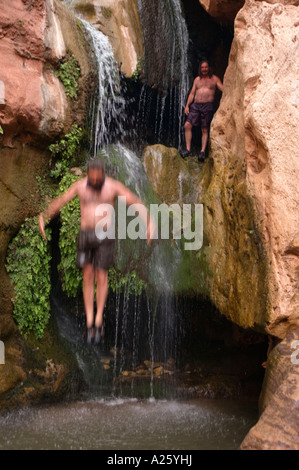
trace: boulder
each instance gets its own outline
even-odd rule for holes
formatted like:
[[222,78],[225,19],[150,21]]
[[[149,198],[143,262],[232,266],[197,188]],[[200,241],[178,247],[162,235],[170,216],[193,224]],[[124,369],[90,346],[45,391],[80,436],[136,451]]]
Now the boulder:
[[299,267],[298,250],[299,217],[297,192],[299,167],[298,150],[299,86],[297,68],[299,58],[298,37],[298,10],[296,6],[277,3],[273,4],[249,0],[236,16],[235,25],[235,34],[224,80],[224,90],[220,106],[211,125],[211,155],[213,170],[203,200],[205,209],[204,228],[209,244],[209,267],[211,271],[210,290],[212,300],[222,313],[235,323],[245,328],[254,328],[282,339],[290,332],[298,327],[299,313],[298,271]]
[[265,377],[260,398],[260,418],[256,425],[251,429],[243,441],[240,447],[241,450],[299,450],[298,424],[299,402],[299,392],[298,388],[299,376],[299,329],[290,334],[271,351],[268,358]]
[[233,23],[234,20],[237,13],[242,7],[245,0],[199,0],[199,2],[207,12],[214,18],[218,21],[222,23]]

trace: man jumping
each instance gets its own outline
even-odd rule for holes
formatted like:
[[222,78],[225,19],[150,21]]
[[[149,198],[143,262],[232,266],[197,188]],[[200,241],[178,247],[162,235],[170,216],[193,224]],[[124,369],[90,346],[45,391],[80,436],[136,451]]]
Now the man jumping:
[[214,114],[214,103],[216,88],[223,92],[223,86],[221,81],[217,76],[213,74],[207,61],[202,61],[199,67],[199,76],[195,78],[191,91],[188,97],[185,109],[185,113],[187,117],[184,127],[185,135],[186,149],[181,154],[182,158],[188,157],[191,153],[192,127],[200,125],[202,134],[201,150],[197,160],[202,161],[205,159],[205,152],[208,140],[209,127]]
[[[108,269],[113,264],[115,239],[98,237],[97,227],[102,218],[108,226],[107,212],[102,211],[102,215],[99,215],[98,207],[114,206],[117,197],[121,196],[125,197],[127,206],[134,204],[142,204],[144,209],[143,219],[147,227],[147,239],[149,244],[154,233],[155,225],[141,200],[121,183],[105,175],[104,164],[100,158],[95,158],[88,161],[87,175],[73,183],[68,190],[52,201],[48,207],[39,217],[39,225],[42,235],[46,239],[44,227],[46,223],[60,212],[61,208],[78,195],[80,201],[81,223],[77,247],[77,267],[82,268],[83,278],[83,294],[86,317],[86,337],[89,344],[93,341],[98,344],[103,333],[103,313],[108,293]],[[95,281],[97,285],[96,295],[97,311],[94,320],[94,293]]]

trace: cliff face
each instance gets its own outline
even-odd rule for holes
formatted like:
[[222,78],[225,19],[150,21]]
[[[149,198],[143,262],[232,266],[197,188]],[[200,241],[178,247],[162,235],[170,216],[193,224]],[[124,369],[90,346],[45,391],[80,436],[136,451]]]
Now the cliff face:
[[299,450],[298,423],[298,417],[299,405],[298,392],[299,372],[298,345],[299,331],[296,330],[291,333],[271,351],[268,360],[265,378],[260,399],[260,411],[261,415],[257,424],[252,428],[243,441],[240,447],[241,450]]
[[[8,244],[26,218],[35,215],[39,210],[40,194],[36,177],[49,173],[49,144],[68,132],[73,123],[84,124],[89,97],[89,88],[92,78],[90,60],[87,53],[87,46],[82,32],[75,18],[58,2],[51,0],[11,0],[0,10],[0,52],[1,58],[0,81],[0,123],[3,134],[0,138],[0,199],[1,203],[0,220],[0,336],[5,345],[5,365],[1,365],[0,388],[0,398],[22,383],[26,384],[29,379],[23,344],[11,315],[13,290],[10,280],[5,269],[5,260]],[[72,100],[66,96],[63,85],[56,75],[60,63],[68,59],[72,53],[80,65],[79,91],[77,100]],[[61,366],[60,383],[67,372],[67,368]],[[55,363],[48,371],[48,379],[57,369]],[[26,397],[26,393],[20,388],[20,396]]]
[[299,162],[297,152],[299,111],[297,70],[298,58],[298,11],[296,6],[258,2],[248,0],[237,16],[235,22],[235,34],[224,82],[224,91],[220,106],[213,121],[211,131],[211,155],[213,163],[213,170],[208,189],[204,197],[205,211],[205,229],[210,242],[210,264],[213,275],[211,283],[211,296],[218,308],[235,323],[245,327],[258,327],[279,338],[283,338],[298,325],[299,315],[298,268],[298,238],[299,218],[297,193]]
[[298,187],[298,174],[299,166],[298,151],[299,85],[297,72],[299,56],[298,37],[298,2],[259,2],[248,0],[236,16],[233,41],[227,70],[225,74],[223,98],[211,126],[211,148],[208,166],[213,167],[210,176],[204,178],[208,185],[203,198],[205,209],[205,232],[209,241],[208,256],[211,275],[209,282],[210,295],[219,310],[234,322],[246,328],[251,327],[267,332],[282,341],[269,354],[261,399],[261,417],[243,441],[240,449],[298,449],[297,427],[298,403],[298,362],[296,352],[298,341],[299,305],[298,275],[299,271],[298,246],[299,234]]
[[30,2],[19,0],[12,0],[0,13],[0,45],[2,66],[0,72],[1,88],[0,119],[3,130],[3,147],[13,147],[13,139],[16,137],[24,143],[29,143],[35,140],[41,141],[45,139],[50,140],[63,132],[69,126],[72,111],[76,110],[77,119],[82,121],[85,117],[86,99],[86,93],[81,91],[79,98],[75,105],[71,106],[65,94],[63,85],[56,75],[60,63],[65,60],[68,54],[73,53],[79,63],[81,71],[81,85],[83,90],[90,68],[85,48],[83,35],[76,21],[60,3],[53,0],[42,1],[36,0]]

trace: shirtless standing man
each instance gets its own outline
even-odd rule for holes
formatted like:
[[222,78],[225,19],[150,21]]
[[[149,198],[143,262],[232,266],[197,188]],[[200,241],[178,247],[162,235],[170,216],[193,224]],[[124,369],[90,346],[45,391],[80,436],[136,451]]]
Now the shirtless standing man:
[[[121,183],[105,175],[104,164],[100,158],[94,158],[89,161],[87,169],[87,176],[80,179],[73,183],[68,190],[52,201],[45,211],[39,215],[39,228],[46,241],[45,224],[59,213],[61,208],[78,195],[80,201],[81,223],[77,248],[77,267],[82,269],[83,277],[83,295],[86,317],[86,338],[89,345],[93,341],[98,344],[103,333],[103,313],[108,293],[108,269],[113,264],[115,239],[106,238],[99,240],[96,229],[101,219],[105,219],[107,226],[107,211],[102,211],[103,215],[97,215],[99,206],[105,208],[105,204],[114,207],[116,198],[120,196],[125,196],[127,206],[134,204],[143,204],[144,210],[143,219],[147,227],[147,239],[149,244],[153,235],[155,226],[146,208],[140,199],[136,196]],[[94,320],[94,293],[95,281],[97,285],[96,295],[97,311]],[[95,329],[92,328],[95,323]]]
[[208,140],[208,133],[210,124],[214,114],[214,101],[216,89],[217,87],[222,93],[223,87],[221,80],[216,75],[212,74],[210,67],[207,61],[202,61],[199,67],[199,76],[195,78],[191,91],[189,95],[185,109],[185,112],[187,119],[184,126],[185,134],[186,149],[181,154],[183,158],[191,154],[192,127],[200,124],[202,133],[201,151],[198,160],[202,162],[205,158],[205,152]]

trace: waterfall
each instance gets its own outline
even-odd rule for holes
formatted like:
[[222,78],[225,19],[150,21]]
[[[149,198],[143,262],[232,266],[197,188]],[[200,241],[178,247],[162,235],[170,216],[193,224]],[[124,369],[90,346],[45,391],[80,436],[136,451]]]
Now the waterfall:
[[81,22],[85,31],[87,39],[93,52],[97,68],[97,88],[94,93],[90,111],[91,131],[90,143],[91,142],[90,154],[95,157],[100,147],[104,145],[123,141],[127,133],[126,129],[128,121],[127,105],[125,97],[125,91],[118,65],[114,57],[113,49],[107,36],[89,22],[82,18],[82,15],[78,16],[76,10],[74,10],[74,0],[64,0],[63,2],[78,18]]
[[[190,73],[188,63],[188,54],[189,38],[180,0],[137,0],[137,5],[143,32],[144,51],[142,79],[143,83],[139,99],[139,108],[136,118],[137,122],[135,126],[139,140],[149,141],[149,143],[162,143],[169,146],[181,147],[183,137],[184,109],[190,86]],[[102,145],[123,141],[127,134],[129,116],[127,110],[124,86],[108,37],[80,16],[95,55],[98,71],[98,89],[92,105],[92,140],[94,144],[91,153],[95,155]],[[64,4],[76,14],[74,8],[77,4],[72,0],[64,0]],[[130,134],[133,132],[131,125]]]
[[122,88],[121,78],[109,39],[102,32],[98,30],[85,20],[81,19],[93,48],[97,64],[98,72],[98,89],[94,96],[91,112],[92,118],[92,133],[94,145],[92,155],[96,155],[100,147],[106,144],[120,141],[125,137],[126,133],[125,125],[127,120],[126,106],[126,102]]
[[183,15],[180,0],[165,0],[161,3],[154,0],[137,0],[138,9],[142,25],[144,46],[143,75],[144,85],[141,91],[138,116],[139,130],[145,132],[146,128],[151,127],[153,122],[153,143],[164,143],[168,145],[181,146],[185,104],[189,90],[190,82],[188,62],[188,49],[189,39],[187,27]]
[[[174,276],[181,259],[181,251],[177,245],[164,240],[149,250],[145,250],[144,241],[125,244],[126,240],[117,243],[118,269],[125,271],[136,264],[150,288],[139,296],[129,295],[131,286],[125,286],[123,291],[109,292],[104,318],[105,338],[100,348],[94,347],[87,349],[84,343],[83,338],[85,320],[84,315],[76,318],[65,311],[66,306],[61,307],[59,297],[53,297],[57,323],[62,336],[71,344],[90,391],[111,394],[122,394],[127,384],[121,380],[128,374],[129,378],[139,377],[138,368],[146,362],[150,364],[143,376],[148,382],[150,370],[150,396],[155,396],[156,387],[154,366],[159,362],[169,369],[175,365],[179,355],[179,342],[181,327],[173,293]],[[92,137],[93,146],[91,150],[92,155],[100,154],[105,161],[107,174],[121,181],[141,198],[148,207],[152,202],[159,203],[151,187],[140,159],[134,152],[123,145],[128,117],[126,110],[126,101],[122,87],[120,74],[108,38],[84,19],[80,18],[96,59],[98,74],[97,90],[91,107]],[[161,7],[163,25],[167,19],[169,35],[175,25],[175,33],[171,33],[169,59],[163,73],[167,70],[166,78],[162,80],[164,91],[158,94],[157,101],[151,100],[155,110],[155,134],[161,139],[164,132],[167,113],[173,117],[175,123],[171,128],[171,132],[177,132],[181,123],[181,109],[187,91],[188,79],[186,72],[187,54],[184,58],[186,34],[179,2],[167,2],[167,8]],[[148,89],[144,89],[140,99],[144,99],[144,106],[140,104],[140,112],[145,114],[148,103]],[[107,361],[105,371],[101,364],[102,360]],[[67,1],[67,6],[71,8],[73,2]],[[175,68],[180,63],[179,70]]]

